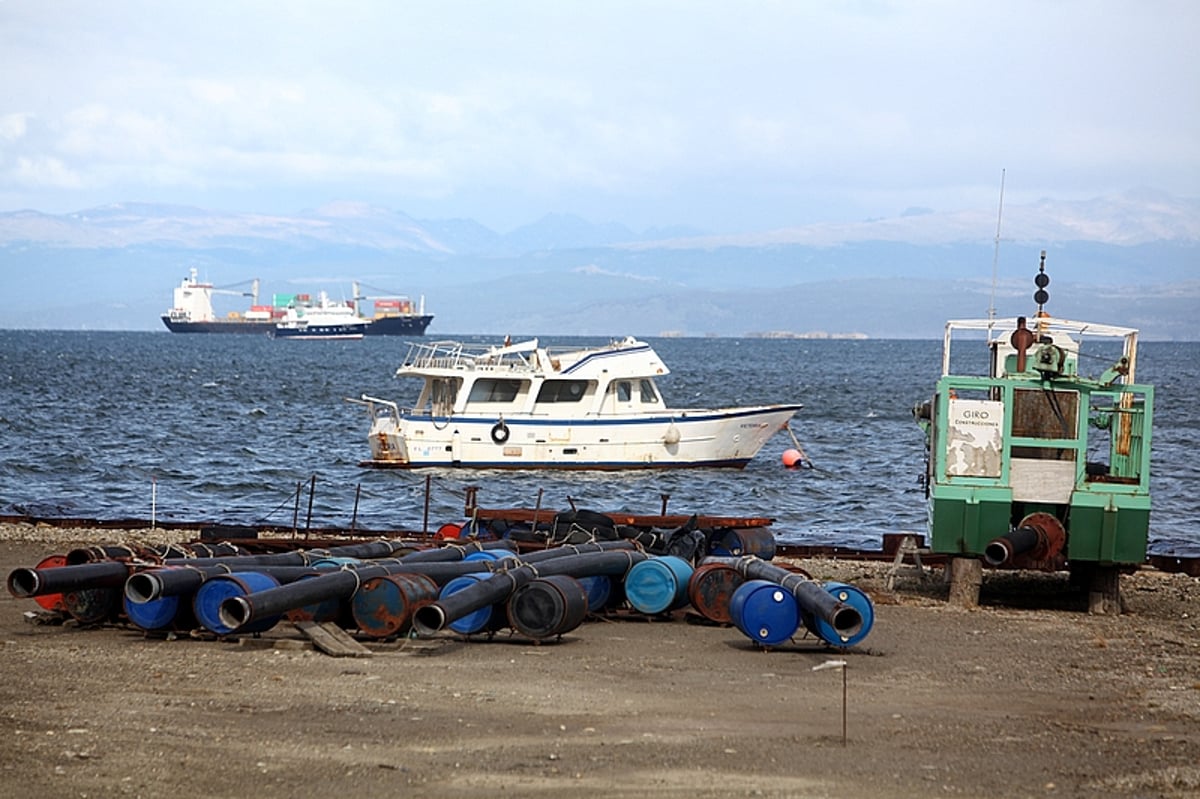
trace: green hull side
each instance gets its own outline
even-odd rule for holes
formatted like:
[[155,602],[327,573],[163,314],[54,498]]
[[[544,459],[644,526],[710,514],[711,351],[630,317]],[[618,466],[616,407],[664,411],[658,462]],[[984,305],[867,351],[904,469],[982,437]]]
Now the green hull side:
[[942,486],[929,501],[931,548],[935,553],[983,556],[987,543],[1010,531],[1011,491],[1004,489],[965,489],[949,488]]
[[1150,512],[1150,499],[1144,496],[1096,497],[1081,496],[1078,491],[1071,505],[1068,525],[1067,552],[1068,559],[1073,562],[1089,561],[1105,564],[1140,564],[1146,560]]

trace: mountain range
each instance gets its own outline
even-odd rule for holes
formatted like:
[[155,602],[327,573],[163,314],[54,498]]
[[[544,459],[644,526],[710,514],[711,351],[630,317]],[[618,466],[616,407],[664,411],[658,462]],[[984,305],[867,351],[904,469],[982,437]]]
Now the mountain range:
[[897,216],[845,224],[813,224],[723,237],[683,227],[639,231],[556,213],[504,234],[469,219],[422,220],[388,209],[345,201],[286,215],[223,212],[183,206],[124,203],[57,215],[31,210],[0,212],[0,327],[46,329],[162,329],[159,317],[171,304],[171,291],[190,268],[232,293],[215,301],[219,312],[245,309],[247,300],[234,294],[259,277],[264,293],[327,290],[332,297],[349,296],[351,281],[361,281],[367,293],[423,296],[435,319],[428,334],[643,335],[858,335],[913,338],[939,337],[946,318],[1029,314],[1041,249],[1046,251],[1053,315],[1138,327],[1146,339],[1199,339],[1200,330],[1200,201],[1143,189],[1084,201],[1044,200],[997,210],[936,211],[914,207]]

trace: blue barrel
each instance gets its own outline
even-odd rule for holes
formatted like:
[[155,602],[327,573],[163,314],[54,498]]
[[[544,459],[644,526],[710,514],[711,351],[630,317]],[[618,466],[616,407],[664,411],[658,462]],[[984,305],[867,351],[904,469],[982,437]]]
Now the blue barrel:
[[775,537],[768,527],[728,529],[712,540],[710,554],[723,557],[738,557],[746,555],[753,555],[765,560],[772,560],[776,551]]
[[352,598],[351,610],[356,627],[362,634],[375,638],[383,638],[405,632],[410,628],[413,613],[419,605],[436,600],[439,594],[437,584],[429,577],[421,574],[401,573],[372,578],[363,582]]
[[552,575],[543,578],[535,579],[517,588],[507,600],[507,615],[510,623],[517,632],[537,641],[561,635],[578,627],[586,616],[588,605],[587,592],[577,579],[566,575]]
[[805,619],[806,626],[828,644],[841,647],[853,646],[865,638],[873,626],[874,617],[873,604],[870,599],[860,588],[840,582],[832,581],[823,584],[822,588],[838,600],[858,611],[862,619],[862,625],[859,631],[850,637],[842,637],[827,621],[814,617]]
[[587,610],[594,613],[604,609],[608,604],[613,594],[613,587],[611,578],[605,575],[594,575],[576,578],[587,593],[588,606]]
[[[232,597],[243,596],[278,586],[278,581],[269,574],[249,571],[215,576],[207,580],[197,591],[193,599],[193,608],[197,621],[206,629],[218,635],[228,635],[234,630],[224,624],[219,618],[219,607],[224,600]],[[282,617],[277,615],[257,620],[237,631],[241,633],[256,633],[271,629]]]
[[173,626],[181,605],[179,596],[168,596],[142,603],[132,601],[126,596],[123,601],[124,611],[130,622],[141,629],[148,631],[162,630]]
[[687,584],[693,572],[691,564],[681,558],[667,555],[644,560],[634,565],[626,574],[624,585],[626,597],[632,607],[643,613],[654,614],[671,611],[687,604]]
[[461,559],[464,561],[495,561],[500,560],[506,557],[511,557],[515,554],[509,550],[478,550],[469,553]]
[[[447,626],[454,631],[464,634],[473,634],[487,629],[492,622],[493,610],[494,605],[486,605],[451,622]],[[485,573],[470,573],[453,578],[443,586],[439,594],[439,598],[443,598],[464,589],[478,581],[487,579],[492,575]]]
[[789,640],[800,626],[801,616],[798,603],[793,595],[779,584],[766,580],[757,579],[744,582],[733,592],[728,611],[734,624],[743,634],[762,646],[774,646]]

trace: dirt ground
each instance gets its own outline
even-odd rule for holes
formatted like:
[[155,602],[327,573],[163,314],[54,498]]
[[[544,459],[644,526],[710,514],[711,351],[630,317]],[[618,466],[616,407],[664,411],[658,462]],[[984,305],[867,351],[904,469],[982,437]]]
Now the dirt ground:
[[[1122,578],[1126,615],[1088,616],[1085,597],[1071,594],[1066,576],[985,572],[982,608],[965,610],[947,606],[939,569],[925,582],[910,568],[886,591],[885,564],[813,559],[801,563],[815,578],[848,581],[872,595],[877,618],[863,643],[843,653],[805,636],[771,651],[760,651],[733,628],[688,623],[680,611],[670,620],[647,621],[630,615],[589,621],[557,642],[533,645],[502,634],[488,643],[447,633],[424,639],[372,644],[370,658],[333,658],[315,650],[288,624],[249,641],[147,637],[135,628],[32,624],[25,616],[39,606],[2,592],[0,607],[0,795],[39,797],[231,797],[372,796],[721,797],[935,797],[1200,797],[1200,579],[1146,569]],[[79,542],[119,541],[122,533],[0,526],[0,571],[32,565]],[[814,668],[844,658],[847,670]]]

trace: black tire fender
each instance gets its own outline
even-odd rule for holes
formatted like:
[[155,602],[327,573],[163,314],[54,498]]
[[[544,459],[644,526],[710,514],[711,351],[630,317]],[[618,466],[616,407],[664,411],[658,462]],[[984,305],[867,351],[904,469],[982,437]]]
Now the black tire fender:
[[509,441],[510,433],[509,427],[505,424],[503,420],[499,420],[491,429],[490,435],[494,443],[501,445]]

